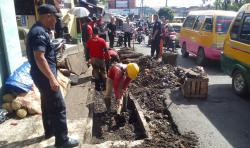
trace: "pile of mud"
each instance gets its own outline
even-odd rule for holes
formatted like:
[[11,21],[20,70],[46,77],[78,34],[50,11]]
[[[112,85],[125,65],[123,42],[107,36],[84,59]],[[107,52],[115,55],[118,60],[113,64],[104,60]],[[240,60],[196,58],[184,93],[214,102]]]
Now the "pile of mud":
[[151,111],[161,112],[165,108],[164,103],[165,98],[166,100],[166,96],[163,96],[167,89],[174,89],[181,86],[183,84],[185,77],[185,73],[181,68],[170,66],[172,65],[164,64],[160,63],[154,60],[150,59],[150,57],[142,57],[144,58],[140,58],[138,63],[140,67],[140,72],[137,78],[134,80],[129,89],[137,100],[141,106],[141,108]]
[[141,57],[138,63],[140,67],[140,74],[133,82],[130,86],[129,90],[136,99],[139,104],[141,108],[145,110],[144,114],[145,118],[149,125],[152,139],[146,139],[142,145],[136,146],[140,148],[149,147],[178,147],[182,148],[187,147],[197,147],[198,140],[196,136],[191,132],[184,135],[181,135],[173,121],[171,116],[164,102],[167,96],[166,89],[174,89],[181,86],[187,76],[185,70],[180,67],[175,67],[157,62],[149,57]]
[[[151,139],[144,139],[144,143],[135,147],[141,148],[150,147],[165,147],[182,148],[189,147],[187,148],[198,147],[198,138],[192,132],[181,135],[178,131],[177,127],[173,121],[171,116],[164,102],[168,95],[167,89],[175,89],[179,87],[183,84],[185,79],[189,76],[193,76],[194,73],[188,74],[187,70],[180,67],[176,67],[158,62],[147,56],[143,56],[136,59],[137,62],[140,67],[140,72],[137,78],[130,84],[129,91],[132,94],[143,110],[145,119],[149,126],[151,136]],[[132,141],[145,138],[140,128],[135,114],[136,111],[130,110],[129,112],[125,112],[120,116],[111,113],[107,113],[103,99],[103,95],[100,93],[95,95],[95,108],[93,122],[94,123],[93,130],[93,136],[92,143],[95,144],[107,141],[125,140]],[[110,105],[114,108],[115,100],[113,97]],[[196,74],[202,73],[202,70],[198,69]],[[128,60],[125,57],[124,60]],[[128,56],[127,51],[125,51]]]
[[95,144],[104,143],[102,142],[109,141],[126,140],[131,141],[135,140],[142,139],[144,138],[142,134],[141,128],[139,126],[137,118],[135,111],[131,108],[129,108],[129,112],[124,112],[120,115],[115,114],[115,102],[114,98],[112,98],[111,105],[112,111],[109,113],[106,112],[106,108],[102,99],[103,95],[99,93],[98,92],[95,96],[95,104],[93,122],[94,123],[93,128],[93,134],[92,143]]

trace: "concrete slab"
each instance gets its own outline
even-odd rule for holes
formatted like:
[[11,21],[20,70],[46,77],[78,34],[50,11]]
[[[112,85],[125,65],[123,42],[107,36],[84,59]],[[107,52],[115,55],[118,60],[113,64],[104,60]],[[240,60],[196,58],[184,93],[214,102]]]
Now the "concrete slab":
[[88,68],[85,60],[83,56],[84,53],[83,52],[79,52],[77,53],[76,53],[68,55],[66,59],[68,68],[69,68],[69,70],[77,75],[79,75],[86,72]]

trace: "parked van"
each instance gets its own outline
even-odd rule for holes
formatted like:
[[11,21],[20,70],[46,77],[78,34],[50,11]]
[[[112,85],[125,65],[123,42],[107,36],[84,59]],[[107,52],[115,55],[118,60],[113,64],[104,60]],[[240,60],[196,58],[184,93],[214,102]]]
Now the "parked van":
[[243,96],[247,94],[250,90],[250,3],[243,5],[240,9],[236,17],[232,23],[225,39],[224,45],[224,49],[221,56],[221,62],[222,68],[226,73],[232,77],[232,87],[233,89],[238,95]]
[[206,63],[207,59],[216,60],[220,60],[220,56],[226,34],[228,30],[230,24],[237,13],[232,11],[210,10],[206,10],[204,11],[191,11],[188,15],[183,24],[180,34],[180,43],[182,55],[184,57],[188,57],[189,53],[190,54],[196,55],[196,62],[198,65],[202,65]]

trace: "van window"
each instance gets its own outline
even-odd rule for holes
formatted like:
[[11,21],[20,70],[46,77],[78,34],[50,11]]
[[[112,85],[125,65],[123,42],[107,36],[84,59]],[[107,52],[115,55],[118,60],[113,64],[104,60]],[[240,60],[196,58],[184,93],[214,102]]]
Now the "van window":
[[234,17],[228,16],[217,16],[216,21],[216,32],[221,33],[225,33],[227,32],[231,22],[232,22],[233,18]]
[[196,16],[188,16],[185,21],[183,25],[183,27],[187,28],[191,28],[189,29],[193,28],[193,25],[196,19]]
[[213,17],[211,16],[207,16],[204,23],[202,30],[208,32],[212,32],[213,30]]
[[246,16],[243,23],[240,35],[240,40],[245,43],[250,44],[250,15],[248,16]]
[[194,28],[194,30],[198,30],[196,31],[200,30],[200,28],[203,22],[204,22],[205,16],[199,16],[195,23]]
[[234,24],[233,22],[232,28],[230,33],[231,39],[236,40],[240,39],[239,38],[240,26],[242,17],[244,13],[245,12],[240,12],[235,19]]

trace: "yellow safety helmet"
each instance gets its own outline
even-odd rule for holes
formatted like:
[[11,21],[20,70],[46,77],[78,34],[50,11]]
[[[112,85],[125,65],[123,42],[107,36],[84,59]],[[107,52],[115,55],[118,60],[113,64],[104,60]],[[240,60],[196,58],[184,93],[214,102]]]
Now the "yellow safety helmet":
[[133,80],[136,78],[139,72],[139,66],[135,63],[129,63],[127,66],[127,73],[129,78]]

